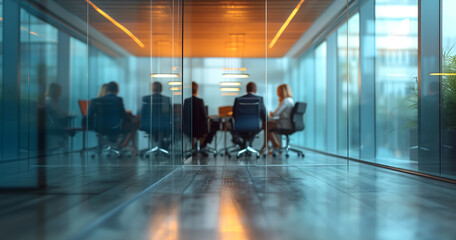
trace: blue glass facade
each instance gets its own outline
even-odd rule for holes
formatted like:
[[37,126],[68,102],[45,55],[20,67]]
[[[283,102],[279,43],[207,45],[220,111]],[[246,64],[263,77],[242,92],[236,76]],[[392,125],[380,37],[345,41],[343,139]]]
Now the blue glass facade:
[[[292,136],[294,144],[307,149],[450,178],[454,178],[454,153],[453,87],[452,80],[455,37],[452,27],[454,3],[448,0],[425,3],[415,0],[361,0],[350,3],[349,14],[344,13],[325,28],[296,56],[277,58],[260,58],[244,59],[244,64],[252,70],[252,80],[258,83],[260,95],[265,95],[266,105],[272,110],[276,104],[275,87],[282,82],[290,83],[296,100],[308,103],[305,116],[306,130]],[[151,73],[177,73],[179,78],[162,80],[164,94],[170,97],[173,108],[171,125],[173,130],[169,136],[175,147],[167,163],[178,164],[182,162],[182,147],[189,145],[188,139],[182,136],[181,111],[183,99],[191,95],[189,85],[194,80],[208,87],[200,91],[202,96],[210,99],[218,86],[210,82],[224,63],[223,58],[183,58],[182,28],[179,8],[173,8],[174,17],[164,20],[174,23],[172,29],[166,29],[167,40],[152,41],[149,56],[131,54],[96,30],[88,16],[101,17],[89,4],[78,6],[74,25],[69,24],[59,17],[28,1],[7,0],[0,3],[1,53],[0,85],[1,111],[1,161],[6,162],[72,152],[95,148],[99,145],[97,134],[84,128],[90,121],[85,115],[79,101],[89,101],[96,97],[103,84],[113,81],[117,82],[126,110],[138,115],[141,107],[141,96],[150,95]],[[58,85],[61,91],[56,105],[69,116],[68,128],[75,129],[70,135],[57,133],[47,121],[46,107],[50,85]],[[148,146],[147,132],[138,131],[139,148]],[[213,98],[218,105],[231,103],[235,97]],[[176,88],[168,84],[174,80],[182,85]],[[151,21],[149,29],[162,24]],[[209,105],[209,113],[215,113],[217,108]],[[188,70],[183,76],[179,75],[182,69]]]

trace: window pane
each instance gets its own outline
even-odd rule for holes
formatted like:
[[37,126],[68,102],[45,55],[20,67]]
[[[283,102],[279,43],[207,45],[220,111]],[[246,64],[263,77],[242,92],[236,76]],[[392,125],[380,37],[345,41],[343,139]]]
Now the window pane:
[[327,61],[326,54],[327,46],[325,41],[315,49],[315,101],[316,105],[315,112],[316,131],[315,140],[316,149],[324,151],[326,150],[326,133],[327,129],[326,122],[326,101],[327,93],[326,95],[327,67]]
[[[349,150],[349,157],[359,158],[359,81],[359,14],[356,14],[348,20],[348,28],[346,23],[338,29],[338,99],[341,101],[338,101],[338,154],[343,155],[347,155],[347,150]],[[349,143],[347,147],[347,134]],[[347,126],[350,131],[347,132]],[[348,50],[347,47],[347,40],[348,42]],[[348,39],[347,36],[347,30],[348,32]]]
[[416,160],[410,152],[417,143],[416,139],[417,119],[417,111],[416,107],[417,97],[417,75],[418,69],[417,65],[418,43],[418,0],[377,0],[375,8],[376,24],[376,78],[376,145],[377,161],[388,164],[407,164]]
[[[456,111],[453,109],[456,109],[456,76],[448,75],[441,76],[441,124],[442,128],[441,133],[442,144],[441,148],[442,158],[441,164],[442,176],[456,178],[456,165],[455,161],[456,157]],[[441,73],[456,73],[456,33],[455,29],[456,15],[453,13],[456,8],[456,1],[450,0],[443,0],[442,3],[441,33],[442,39],[442,46],[441,53],[442,57],[441,64]]]

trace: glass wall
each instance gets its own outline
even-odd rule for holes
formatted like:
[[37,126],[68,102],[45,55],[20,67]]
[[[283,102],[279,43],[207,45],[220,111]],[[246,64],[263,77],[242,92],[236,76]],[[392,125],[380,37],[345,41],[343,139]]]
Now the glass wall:
[[[127,14],[122,14],[122,6],[111,1],[86,1],[82,4],[75,4],[71,1],[25,1],[5,0],[0,2],[0,22],[1,62],[0,76],[1,144],[0,159],[2,172],[8,175],[0,185],[5,188],[44,187],[55,179],[45,166],[67,166],[77,175],[78,170],[75,166],[94,167],[127,159],[132,160],[131,164],[143,165],[172,166],[165,171],[171,171],[173,166],[182,164],[182,91],[175,91],[169,86],[182,84],[182,56],[181,1],[153,3],[151,12],[141,10],[142,1],[130,1],[131,8]],[[155,78],[153,74],[166,74],[173,75]],[[153,31],[160,32],[159,36],[153,35]],[[9,31],[5,39],[3,31]]]
[[[456,174],[456,104],[456,47],[456,34],[454,24],[451,24],[456,20],[456,16],[453,14],[456,7],[456,2],[448,0],[443,0],[441,3],[441,33],[440,74],[441,72],[440,81],[441,131],[441,174],[446,177],[450,177],[455,178]],[[437,84],[431,84],[428,90],[429,94],[436,95],[437,91]]]
[[400,1],[376,0],[375,5],[376,47],[375,85],[376,105],[376,151],[377,161],[383,163],[404,161],[406,163],[417,160],[410,157],[410,150],[417,145],[417,135],[416,126],[417,112],[413,105],[417,102],[418,50],[418,1],[412,1],[408,0]]
[[359,59],[359,14],[357,13],[348,20],[348,24],[344,24],[338,28],[337,32],[338,40],[337,44],[338,52],[338,86],[338,99],[344,99],[338,102],[337,116],[338,122],[338,131],[337,154],[344,156],[348,154],[349,157],[355,158],[359,158],[360,143],[359,136],[359,88],[360,84],[359,67],[360,64]]
[[[454,68],[454,46],[456,42],[452,24],[455,20],[452,13],[456,7],[451,1],[420,2],[416,0],[392,1],[388,0],[355,1],[351,6],[348,23],[341,21],[330,29],[320,29],[320,36],[297,57],[288,61],[287,81],[298,94],[297,98],[310,102],[305,120],[308,127],[307,131],[294,137],[297,144],[306,148],[342,156],[449,178],[455,178],[453,123],[454,102],[452,97]],[[332,73],[335,69],[331,63],[333,47],[337,48],[337,69],[336,93],[333,92]],[[337,110],[333,111],[331,95],[336,95]],[[337,119],[336,134],[333,133],[333,119]],[[335,151],[331,138],[337,139]],[[337,42],[332,40],[335,30],[337,34]],[[300,68],[299,73],[294,72],[294,67]]]
[[[0,85],[2,136],[1,160],[5,161],[83,152],[86,158],[106,150],[106,145],[119,142],[128,153],[153,153],[147,156],[160,165],[179,164],[184,158],[181,153],[195,150],[196,142],[192,134],[184,136],[185,119],[183,115],[185,100],[193,96],[191,82],[201,84],[198,95],[207,105],[207,113],[213,120],[215,134],[208,146],[224,150],[232,144],[231,133],[225,142],[226,124],[219,118],[221,107],[232,106],[235,98],[244,94],[246,82],[252,81],[258,85],[257,94],[263,96],[267,113],[278,106],[277,86],[284,82],[290,84],[295,100],[307,103],[305,118],[306,130],[292,135],[292,144],[308,149],[446,177],[454,177],[456,171],[454,166],[453,85],[455,45],[456,41],[452,24],[455,20],[452,13],[456,6],[449,0],[421,3],[417,0],[354,0],[347,15],[333,15],[327,23],[317,17],[309,28],[300,14],[295,20],[303,28],[293,27],[277,35],[283,23],[278,7],[282,1],[253,2],[260,14],[249,16],[240,2],[226,7],[214,3],[203,8],[189,1],[152,2],[150,12],[145,11],[140,1],[130,2],[133,14],[120,14],[123,9],[110,1],[99,1],[76,5],[68,1],[56,0],[55,4],[5,0],[0,3],[2,62]],[[126,118],[128,131],[121,134],[128,137],[122,140],[107,139],[97,129],[96,112],[104,109],[95,99],[106,94],[105,85],[114,81],[117,89],[107,92],[120,98],[124,110],[120,115]],[[202,9],[211,12],[207,17],[217,24],[202,26],[199,18]],[[239,73],[249,75],[246,79],[226,78],[227,73]],[[253,146],[259,149],[264,142],[263,133]],[[310,11],[304,3],[301,12]],[[236,84],[227,88],[222,84]]]
[[325,41],[316,47],[314,55],[315,55],[315,146],[317,150],[324,151],[328,150],[326,146],[327,136],[327,124],[326,126],[327,115],[326,100],[328,95],[327,94],[327,56],[326,58],[327,50],[327,46]]

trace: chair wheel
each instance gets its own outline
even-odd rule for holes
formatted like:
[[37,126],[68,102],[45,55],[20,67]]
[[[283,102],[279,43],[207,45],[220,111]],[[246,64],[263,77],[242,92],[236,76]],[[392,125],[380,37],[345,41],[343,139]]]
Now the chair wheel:
[[287,153],[285,156],[288,158],[290,155]]
[[260,155],[256,155],[256,158],[259,159],[260,157]]
[[272,153],[272,156],[275,157],[278,155],[276,153]]

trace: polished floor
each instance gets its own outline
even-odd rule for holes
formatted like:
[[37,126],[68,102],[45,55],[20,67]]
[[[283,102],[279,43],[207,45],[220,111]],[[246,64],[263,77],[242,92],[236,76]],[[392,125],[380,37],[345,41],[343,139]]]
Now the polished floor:
[[44,168],[47,179],[46,189],[11,191],[3,190],[0,195],[0,236],[4,239],[456,239],[456,185],[357,163],[315,154],[308,153],[305,159],[291,158],[246,159],[210,158],[198,157],[193,159],[194,165],[172,167],[164,162],[142,159],[98,159],[74,160],[62,159],[46,166],[37,165],[8,176],[2,176],[2,180],[21,179],[26,183],[27,178],[37,177],[34,170]]

